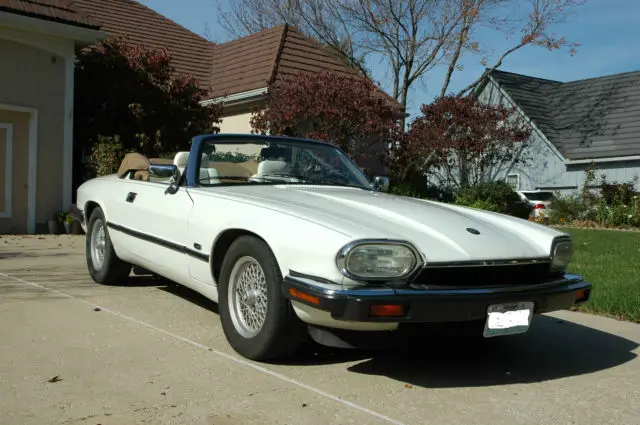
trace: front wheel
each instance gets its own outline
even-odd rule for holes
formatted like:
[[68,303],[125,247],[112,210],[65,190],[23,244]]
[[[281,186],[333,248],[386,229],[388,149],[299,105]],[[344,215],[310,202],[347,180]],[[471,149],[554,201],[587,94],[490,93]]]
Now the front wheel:
[[92,279],[97,283],[108,285],[120,283],[127,281],[132,268],[132,265],[121,260],[116,254],[107,229],[104,213],[100,207],[96,207],[90,217],[87,229],[85,251],[87,266]]
[[231,245],[224,258],[220,275],[219,292],[219,306],[221,323],[227,339],[234,350],[246,358],[259,361],[271,360],[284,357],[296,351],[308,338],[308,332],[305,325],[296,315],[287,299],[281,293],[282,274],[273,255],[266,242],[254,237],[242,236]]

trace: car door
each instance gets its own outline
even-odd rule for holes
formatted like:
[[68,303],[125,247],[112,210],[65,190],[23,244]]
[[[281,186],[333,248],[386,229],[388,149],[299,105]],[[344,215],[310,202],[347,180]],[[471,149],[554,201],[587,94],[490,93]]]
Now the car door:
[[169,185],[167,181],[140,181],[135,184],[127,185],[126,192],[121,194],[123,203],[119,217],[123,227],[122,231],[131,237],[129,245],[135,254],[147,268],[173,280],[179,281],[188,280],[189,272],[185,251],[185,245],[187,241],[187,222],[193,203],[184,186],[179,187],[176,193],[167,192]]

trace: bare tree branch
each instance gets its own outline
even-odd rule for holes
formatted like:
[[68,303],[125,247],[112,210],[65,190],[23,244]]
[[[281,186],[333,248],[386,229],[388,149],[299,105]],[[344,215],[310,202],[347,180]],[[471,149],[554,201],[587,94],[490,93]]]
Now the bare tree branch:
[[491,45],[485,40],[476,39],[477,29],[488,29],[512,36],[519,32],[517,42],[498,55],[493,65],[487,67],[485,58],[481,61],[487,70],[459,93],[467,93],[485,79],[490,71],[499,68],[507,57],[526,46],[541,46],[553,51],[568,46],[573,55],[575,45],[565,39],[548,33],[554,24],[561,23],[571,9],[583,4],[585,0],[328,0],[215,0],[218,4],[220,25],[233,35],[245,35],[284,23],[288,23],[327,46],[345,63],[368,75],[366,59],[371,54],[382,55],[391,74],[393,96],[406,107],[410,87],[440,65],[445,65],[444,83],[438,92],[443,97],[452,83],[455,73],[461,69],[460,62],[468,55],[488,55]]

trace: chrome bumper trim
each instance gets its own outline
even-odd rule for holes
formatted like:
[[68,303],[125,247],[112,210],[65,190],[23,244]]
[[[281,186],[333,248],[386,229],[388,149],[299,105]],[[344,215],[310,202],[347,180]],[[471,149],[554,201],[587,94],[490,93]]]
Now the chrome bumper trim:
[[314,280],[313,276],[303,275],[291,271],[284,279],[308,287],[313,291],[327,296],[358,297],[385,297],[397,295],[404,296],[453,296],[503,294],[518,292],[527,292],[550,289],[558,287],[565,286],[567,291],[577,290],[591,285],[583,280],[580,275],[565,273],[563,278],[538,284],[518,285],[487,288],[443,289],[409,289],[368,286],[360,288],[345,288],[341,285],[336,283],[331,284],[325,279]]

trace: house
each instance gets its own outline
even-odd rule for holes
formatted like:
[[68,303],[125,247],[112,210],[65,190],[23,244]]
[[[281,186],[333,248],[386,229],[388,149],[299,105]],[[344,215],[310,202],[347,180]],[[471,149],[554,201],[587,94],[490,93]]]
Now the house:
[[[326,70],[352,75],[358,74],[355,69],[346,66],[318,42],[304,35],[294,27],[285,24],[225,43],[218,44],[213,47],[213,62],[212,89],[210,98],[203,103],[223,102],[224,110],[220,129],[221,133],[251,133],[250,117],[253,111],[264,107],[263,96],[269,85],[299,72],[319,72]],[[380,95],[387,99],[393,106],[398,108],[399,117],[404,114],[400,103],[380,89]]]
[[[0,224],[0,233],[33,233],[46,231],[47,222],[57,211],[66,210],[71,206],[73,198],[74,163],[73,144],[74,55],[76,51],[93,45],[110,35],[126,35],[130,41],[154,48],[165,48],[172,57],[175,71],[192,76],[211,93],[204,102],[222,102],[225,111],[220,132],[231,133],[250,132],[250,114],[262,105],[262,95],[270,82],[299,71],[338,70],[349,73],[355,72],[334,57],[318,43],[304,36],[294,28],[284,25],[226,43],[214,44],[134,0],[0,0],[0,57],[12,59],[3,61],[0,83]],[[396,101],[381,91],[392,102]]]
[[553,81],[514,73],[495,70],[484,83],[477,88],[476,93],[481,101],[491,104],[502,104],[516,108],[521,116],[532,125],[533,131],[529,146],[525,152],[529,160],[527,164],[513,165],[508,164],[500,170],[499,178],[507,181],[515,190],[551,190],[560,193],[572,192],[584,186],[585,170],[593,161],[599,174],[605,174],[609,181],[628,182],[640,176],[640,71],[629,72],[568,82]]
[[76,49],[94,44],[106,36],[97,23],[57,0],[0,0],[0,56],[2,63],[0,70],[0,233],[20,232],[35,233],[37,223],[46,223],[56,211],[71,204],[72,192],[73,103],[74,97],[74,54]]

